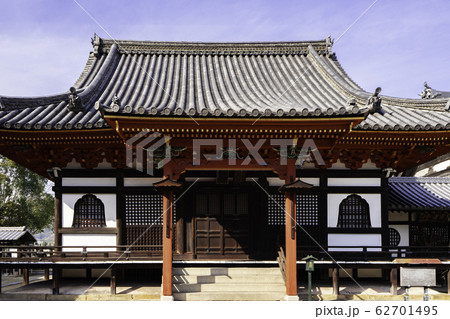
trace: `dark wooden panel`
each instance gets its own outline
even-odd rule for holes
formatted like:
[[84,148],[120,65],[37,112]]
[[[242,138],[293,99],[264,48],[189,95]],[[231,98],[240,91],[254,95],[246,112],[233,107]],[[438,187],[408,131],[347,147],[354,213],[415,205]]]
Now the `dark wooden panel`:
[[195,253],[199,255],[204,254],[226,255],[231,254],[243,254],[248,253],[249,245],[249,196],[247,192],[241,192],[235,191],[222,193],[212,190],[206,191],[199,191],[196,196],[195,221]]

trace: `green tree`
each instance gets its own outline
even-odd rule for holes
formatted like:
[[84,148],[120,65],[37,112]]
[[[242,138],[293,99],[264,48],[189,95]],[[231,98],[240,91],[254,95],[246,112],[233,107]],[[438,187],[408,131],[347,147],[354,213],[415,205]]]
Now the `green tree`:
[[0,226],[25,226],[33,232],[39,232],[52,225],[54,215],[53,196],[46,192],[47,180],[41,176],[0,155]]

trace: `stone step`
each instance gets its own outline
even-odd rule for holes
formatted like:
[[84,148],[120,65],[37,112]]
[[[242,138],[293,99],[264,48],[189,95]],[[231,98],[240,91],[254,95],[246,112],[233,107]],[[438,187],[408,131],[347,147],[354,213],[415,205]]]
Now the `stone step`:
[[235,291],[238,292],[270,292],[279,293],[284,291],[285,287],[283,283],[274,284],[270,283],[245,283],[234,282],[230,283],[225,283],[203,284],[173,284],[173,292],[206,292],[210,293],[229,292]]
[[173,283],[180,284],[201,284],[224,283],[236,282],[245,283],[279,283],[284,284],[281,274],[273,275],[258,274],[256,275],[198,275],[173,275]]
[[278,267],[260,268],[231,267],[230,268],[222,267],[215,267],[211,268],[203,267],[186,267],[184,268],[173,268],[173,275],[194,275],[198,276],[217,275],[250,275],[254,274],[257,275],[281,275],[280,269]]
[[266,292],[248,292],[230,291],[228,292],[192,293],[174,293],[173,295],[175,300],[198,301],[278,301],[284,299],[284,293]]

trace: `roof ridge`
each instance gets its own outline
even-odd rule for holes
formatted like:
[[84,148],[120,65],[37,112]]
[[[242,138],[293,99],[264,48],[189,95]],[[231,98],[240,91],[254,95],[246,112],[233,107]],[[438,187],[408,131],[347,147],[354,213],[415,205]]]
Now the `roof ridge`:
[[399,176],[395,177],[391,177],[388,182],[395,183],[418,183],[416,182],[423,183],[450,183],[450,177],[424,177],[404,176]]
[[176,41],[147,41],[102,39],[95,35],[94,44],[94,52],[99,52],[109,50],[113,44],[117,44],[119,52],[127,54],[145,53],[160,54],[206,54],[210,53],[219,54],[308,54],[307,49],[309,45],[313,45],[316,50],[324,53],[330,51],[333,42],[327,39],[311,41],[287,41],[269,42],[265,41],[245,42],[198,42]]

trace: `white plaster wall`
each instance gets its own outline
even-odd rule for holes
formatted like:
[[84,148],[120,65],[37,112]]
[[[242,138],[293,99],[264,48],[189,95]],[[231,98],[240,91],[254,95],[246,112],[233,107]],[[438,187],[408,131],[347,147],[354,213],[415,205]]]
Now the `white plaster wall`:
[[62,186],[79,186],[83,187],[96,186],[112,186],[112,187],[116,186],[116,178],[112,177],[113,178],[85,178],[87,177],[79,178],[78,177],[74,178],[63,177],[62,180]]
[[61,273],[63,278],[85,278],[86,276],[86,270],[84,269],[62,269],[62,273]]
[[[79,162],[77,162],[74,158],[63,168],[72,169],[83,169],[83,168]],[[111,169],[113,168],[111,164],[112,163],[107,162],[106,159],[103,159],[103,161],[99,163],[97,167],[94,169]]]
[[[87,246],[85,247],[94,246],[116,246],[116,234],[62,234],[62,245],[65,246],[64,251],[82,251],[82,248],[69,248],[66,246]],[[109,248],[87,248],[87,251],[113,251],[116,249],[113,247]]]
[[[328,246],[345,246],[349,247],[356,246],[381,246],[381,234],[328,234]],[[362,248],[330,248],[329,251],[362,251]],[[381,249],[373,248],[372,249],[368,249],[368,251],[378,251]]]
[[358,269],[358,278],[382,278],[382,269]]
[[113,168],[111,164],[112,163],[107,162],[106,159],[102,159],[104,160],[100,163],[98,165],[95,169],[111,169]]
[[[86,270],[84,269],[63,269],[62,272],[62,276],[66,278],[86,278]],[[100,278],[110,278],[111,272],[110,270],[102,269],[92,269],[91,271],[91,275],[93,279],[97,278],[101,276],[103,276]]]
[[[63,194],[62,197],[63,204],[62,211],[62,227],[72,227],[74,212],[74,206],[77,200],[81,198],[85,194]],[[93,194],[102,201],[105,207],[105,213],[106,227],[116,227],[116,194]]]
[[[269,177],[267,179],[269,186],[274,186],[278,187],[283,185],[285,184],[285,180],[281,180],[280,178],[276,177]],[[300,180],[306,183],[311,184],[314,186],[320,186],[320,178],[311,178],[301,177]]]
[[[381,227],[381,194],[357,194],[359,195],[368,202],[370,211],[371,227]],[[328,194],[328,227],[337,227],[338,218],[339,212],[339,206],[343,199],[352,194]]]
[[381,186],[381,179],[379,178],[328,178],[328,186],[377,186],[377,187]]
[[409,226],[407,225],[389,225],[389,227],[397,230],[400,234],[400,241],[399,246],[409,246]]
[[[357,269],[359,279],[360,278],[381,278],[382,276],[382,270],[380,269]],[[339,269],[339,277],[342,278],[349,278],[349,274],[351,277],[354,271],[350,268],[345,268],[343,269]],[[330,279],[331,277],[332,279],[332,269],[329,269],[328,274]]]
[[148,186],[150,187],[154,184],[152,183],[158,182],[162,180],[162,178],[151,177],[149,178],[134,178],[126,177],[128,178],[124,178],[124,186],[127,187],[139,187]]
[[215,182],[216,180],[216,178],[214,177],[203,177],[199,178],[195,177],[186,177],[185,180],[187,182],[196,182],[194,181],[201,182]]
[[78,162],[73,158],[72,161],[67,164],[65,168],[70,169],[82,169],[81,164]]
[[408,213],[404,212],[389,212],[389,219],[388,219],[390,222],[395,221],[408,221]]
[[[377,165],[370,160],[372,159],[370,159],[365,163],[364,163],[361,169],[366,169],[375,170],[380,169],[375,166]],[[330,169],[342,169],[349,170],[349,169],[345,167],[345,163],[344,163],[339,160],[335,163],[334,163]]]

